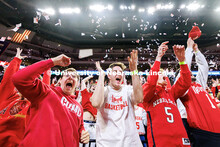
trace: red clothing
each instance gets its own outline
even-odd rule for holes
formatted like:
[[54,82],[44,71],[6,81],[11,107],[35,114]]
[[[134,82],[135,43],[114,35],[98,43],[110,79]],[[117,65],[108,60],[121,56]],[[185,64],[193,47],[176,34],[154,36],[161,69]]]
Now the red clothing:
[[212,94],[215,98],[216,96],[215,91],[216,93],[216,87],[213,87],[211,88]]
[[188,122],[190,127],[203,130],[212,132],[216,133],[220,133],[220,110],[217,106],[215,100],[211,98],[211,97],[207,92],[205,89],[203,89],[201,85],[195,82],[193,83],[192,83],[190,88],[189,88],[188,92],[185,96],[181,98],[181,100],[186,108],[187,114],[187,120]]
[[87,111],[89,112],[93,115],[94,119],[97,114],[97,109],[92,106],[90,99],[93,93],[88,92],[86,88],[82,91],[81,90],[82,100],[82,106],[84,111]]
[[13,80],[14,84],[19,91],[31,102],[31,105],[27,115],[27,126],[25,132],[24,138],[19,146],[32,147],[46,147],[50,146],[52,147],[56,146],[63,147],[61,146],[70,147],[78,147],[81,134],[81,131],[84,130],[83,123],[83,111],[81,105],[75,100],[75,96],[69,96],[64,93],[60,87],[51,87],[45,84],[37,78],[41,73],[54,66],[53,61],[51,60],[46,60],[34,64],[23,69],[19,71],[13,76]]
[[[26,100],[20,100],[20,96],[18,95],[16,90],[12,81],[12,77],[19,69],[19,68],[21,61],[19,58],[15,57],[10,63],[10,64],[4,74],[2,81],[0,85],[0,95],[1,93],[0,100],[0,146],[3,147],[11,147],[18,146],[23,137],[25,129],[25,116],[30,104],[30,102]],[[11,108],[16,104],[16,106],[19,102],[21,111],[15,115],[11,115],[10,112]]]
[[180,65],[181,70],[180,75],[181,75],[177,82],[168,90],[162,87],[157,85],[158,74],[160,67],[160,62],[156,60],[152,67],[146,83],[143,86],[144,99],[143,102],[144,107],[147,113],[147,135],[149,146],[151,147],[155,144],[155,145],[160,147],[177,146],[189,146],[189,142],[187,134],[184,127],[178,110],[175,102],[177,98],[183,95],[187,91],[190,86],[191,80],[190,76],[190,72],[187,65]]

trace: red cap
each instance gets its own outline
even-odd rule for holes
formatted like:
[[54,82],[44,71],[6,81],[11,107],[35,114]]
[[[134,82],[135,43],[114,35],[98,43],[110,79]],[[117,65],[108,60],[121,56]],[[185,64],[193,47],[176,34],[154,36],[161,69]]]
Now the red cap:
[[193,26],[193,27],[189,33],[189,39],[191,36],[192,40],[194,40],[198,39],[201,35],[202,32],[201,31],[198,26]]

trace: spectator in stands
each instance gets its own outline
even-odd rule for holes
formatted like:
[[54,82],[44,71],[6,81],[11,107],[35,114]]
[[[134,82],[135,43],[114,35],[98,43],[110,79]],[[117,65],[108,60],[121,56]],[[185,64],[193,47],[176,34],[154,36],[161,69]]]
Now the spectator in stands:
[[183,95],[187,91],[190,86],[191,81],[190,78],[190,72],[186,63],[185,62],[185,50],[184,46],[176,45],[173,46],[174,53],[179,61],[181,71],[180,73],[181,75],[179,79],[171,88],[167,89],[167,77],[164,73],[160,73],[160,65],[161,59],[167,50],[168,48],[167,42],[163,42],[159,47],[155,63],[152,67],[147,79],[147,81],[143,86],[144,98],[143,103],[144,107],[147,112],[147,138],[149,147],[156,146],[162,147],[169,146],[190,146],[190,143],[179,113],[175,102],[177,98]]
[[97,61],[96,66],[100,74],[98,80],[96,88],[91,98],[92,105],[98,109],[97,117],[96,132],[96,142],[98,147],[109,147],[115,146],[119,147],[138,146],[142,146],[136,127],[135,122],[134,105],[142,102],[143,98],[143,93],[139,78],[137,68],[138,52],[133,50],[128,58],[130,71],[133,73],[132,78],[133,88],[130,86],[122,84],[124,74],[123,72],[126,67],[123,63],[118,62],[112,63],[109,67],[108,77],[109,79],[109,85],[106,87],[104,87],[104,82],[105,74],[100,65]]
[[20,144],[20,146],[28,147],[49,146],[79,146],[79,141],[83,143],[89,143],[89,136],[88,132],[84,130],[83,121],[83,111],[81,105],[73,98],[75,98],[74,94],[75,88],[79,79],[75,69],[71,68],[67,69],[64,74],[61,78],[60,83],[61,87],[51,87],[45,84],[37,78],[43,72],[52,67],[57,65],[65,67],[71,64],[71,59],[64,55],[60,55],[56,57],[51,59],[38,62],[23,69],[14,74],[12,78],[13,82],[16,87],[31,103],[30,110],[29,109],[30,114],[27,119],[27,126],[25,130],[25,134],[23,139]]
[[146,135],[146,131],[145,131],[147,124],[147,116],[146,112],[143,108],[136,105],[135,106],[135,113],[136,127],[137,127],[138,133],[140,137],[141,141],[146,141],[143,145],[145,147],[147,146],[147,142],[146,144],[147,140]]
[[216,124],[220,124],[220,120],[219,118],[220,114],[220,110],[217,105],[217,104],[207,92],[205,89],[207,81],[208,75],[208,65],[206,60],[203,54],[199,51],[198,46],[190,37],[187,42],[186,59],[188,65],[190,69],[191,65],[192,59],[194,53],[196,58],[196,62],[198,66],[198,73],[196,77],[192,76],[192,81],[191,86],[187,92],[183,95],[180,98],[186,109],[187,115],[187,121],[189,125],[190,129],[189,128],[190,134],[191,136],[192,134],[191,142],[193,147],[210,146],[220,146],[220,125]]
[[24,134],[25,126],[25,122],[26,114],[30,104],[30,102],[26,99],[20,96],[17,91],[12,81],[12,77],[19,69],[21,62],[26,56],[21,56],[22,50],[23,49],[17,48],[17,52],[16,55],[8,67],[5,71],[3,78],[0,85],[0,91],[1,95],[0,100],[0,145],[1,147],[6,146],[18,146]]
[[[81,93],[82,99],[83,115],[84,125],[85,129],[89,132],[90,136],[90,140],[91,140],[95,141],[96,137],[96,121],[97,109],[92,106],[90,99],[96,87],[96,84],[98,83],[91,83],[89,86],[89,90],[87,90],[86,85],[86,84],[94,76],[89,76],[85,78],[84,78],[81,83]],[[94,146],[96,144],[91,142],[91,145]],[[88,144],[87,146],[89,146]]]

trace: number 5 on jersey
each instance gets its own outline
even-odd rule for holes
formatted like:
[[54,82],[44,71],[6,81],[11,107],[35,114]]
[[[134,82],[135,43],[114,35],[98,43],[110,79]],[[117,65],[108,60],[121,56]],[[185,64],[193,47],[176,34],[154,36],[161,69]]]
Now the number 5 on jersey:
[[169,107],[165,107],[165,112],[167,116],[168,114],[167,119],[167,120],[169,123],[173,123],[174,121],[173,114],[167,111],[171,110],[171,108]]

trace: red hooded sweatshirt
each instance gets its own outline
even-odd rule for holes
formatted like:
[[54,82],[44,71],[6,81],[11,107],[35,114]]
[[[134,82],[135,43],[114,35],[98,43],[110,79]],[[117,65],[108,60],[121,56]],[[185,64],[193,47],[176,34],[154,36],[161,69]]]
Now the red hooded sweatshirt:
[[189,70],[187,64],[183,65],[180,65],[181,70],[180,75],[181,75],[177,82],[169,89],[157,85],[158,74],[160,67],[160,62],[156,60],[151,70],[146,83],[143,86],[143,91],[144,97],[143,104],[145,109],[147,113],[147,135],[149,146],[157,146],[161,147],[172,146],[190,146],[189,140],[181,118],[175,102],[177,98],[184,95],[185,92],[189,89],[191,82],[191,75]]
[[43,72],[54,66],[53,62],[50,58],[50,60],[41,61],[25,68],[17,72],[12,78],[13,82],[16,87],[31,103],[27,119],[27,126],[25,132],[24,138],[19,146],[30,147],[63,147],[61,146],[70,147],[78,147],[81,134],[81,131],[84,130],[83,121],[83,110],[80,104],[74,99],[75,97],[74,95],[70,96],[65,94],[60,87],[51,87],[36,78]]
[[[1,92],[0,101],[0,146],[3,147],[11,147],[18,146],[18,145],[23,137],[25,128],[25,116],[30,104],[30,102],[26,100],[19,100],[21,99],[16,90],[12,81],[12,77],[14,73],[16,73],[19,69],[20,64],[22,60],[16,57],[10,62],[10,64],[4,74],[2,81],[0,85],[0,94]],[[20,112],[14,115],[13,116],[10,112],[14,105],[20,106]]]

